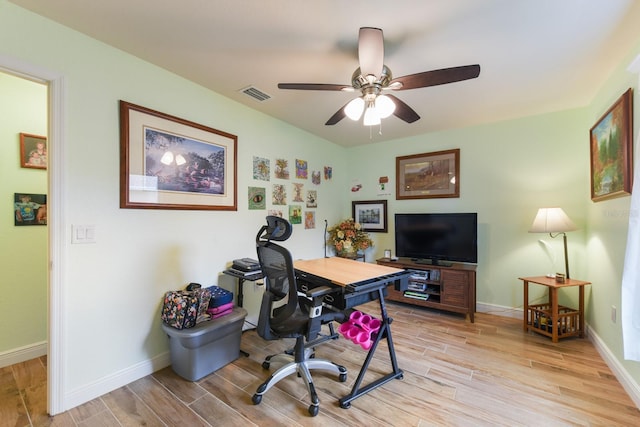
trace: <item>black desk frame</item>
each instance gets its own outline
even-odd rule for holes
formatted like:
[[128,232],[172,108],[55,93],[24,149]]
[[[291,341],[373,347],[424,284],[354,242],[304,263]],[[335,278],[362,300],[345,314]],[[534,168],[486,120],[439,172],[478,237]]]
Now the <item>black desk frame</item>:
[[[339,398],[340,407],[346,409],[350,407],[352,401],[374,389],[375,389],[394,379],[403,379],[403,371],[399,368],[393,343],[390,325],[393,319],[388,316],[384,298],[384,288],[380,287],[377,292],[380,305],[382,324],[369,351],[350,394],[340,399]],[[386,336],[389,352],[389,356],[392,366],[392,371],[382,377],[377,379],[361,388],[362,382],[379,343]],[[388,286],[385,283],[384,287]]]
[[[339,399],[340,408],[346,409],[350,407],[352,401],[394,379],[402,379],[404,374],[398,364],[390,326],[393,320],[387,313],[384,296],[387,286],[394,284],[400,291],[405,289],[411,272],[403,272],[380,277],[376,279],[351,284],[344,287],[344,309],[350,309],[354,307],[376,299],[379,301],[381,320],[382,324],[370,348],[352,389],[349,394]],[[387,340],[389,356],[392,366],[392,371],[364,386],[361,385],[380,341],[385,338]],[[303,278],[302,282],[310,283],[320,286],[334,286],[327,279],[298,270]]]

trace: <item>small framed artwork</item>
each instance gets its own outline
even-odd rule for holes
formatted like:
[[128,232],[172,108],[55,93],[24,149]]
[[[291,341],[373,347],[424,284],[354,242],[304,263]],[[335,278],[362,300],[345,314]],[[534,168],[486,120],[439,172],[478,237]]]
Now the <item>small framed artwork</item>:
[[21,167],[25,168],[46,169],[47,167],[47,139],[45,136],[41,136],[24,133],[20,133],[20,145]]
[[633,146],[632,137],[633,133],[632,114],[632,89],[630,88],[618,99],[590,130],[591,187],[591,199],[595,202],[631,194],[632,189],[633,159]]
[[362,230],[369,232],[382,232],[386,233],[388,229],[387,216],[387,200],[375,200],[371,201],[352,201],[352,214],[354,221],[362,226]]
[[120,100],[120,208],[206,210],[237,210],[237,136]]
[[444,151],[396,157],[396,200],[409,199],[444,198],[459,198],[460,179],[459,174],[459,149],[453,149]]
[[47,225],[47,195],[41,194],[15,193],[14,196],[14,207],[13,205],[15,226],[40,225]]

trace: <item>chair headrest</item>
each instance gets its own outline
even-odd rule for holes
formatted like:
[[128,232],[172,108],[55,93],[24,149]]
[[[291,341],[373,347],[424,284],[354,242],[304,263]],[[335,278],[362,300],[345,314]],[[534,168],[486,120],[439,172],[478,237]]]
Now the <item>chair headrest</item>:
[[262,226],[256,237],[256,240],[279,241],[285,241],[292,235],[292,226],[286,219],[276,216],[270,216],[272,215],[266,217],[267,225]]

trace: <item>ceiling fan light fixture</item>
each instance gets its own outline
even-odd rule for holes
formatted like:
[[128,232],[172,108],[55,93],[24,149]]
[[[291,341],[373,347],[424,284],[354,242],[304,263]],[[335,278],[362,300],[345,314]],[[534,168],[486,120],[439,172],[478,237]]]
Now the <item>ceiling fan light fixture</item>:
[[365,109],[363,123],[366,126],[380,125],[381,121],[380,115],[376,107],[374,102],[370,102],[367,106],[366,111]]
[[364,110],[365,104],[363,98],[359,97],[354,99],[347,104],[344,109],[345,114],[352,120],[355,121],[359,120]]
[[386,118],[393,114],[396,108],[395,104],[390,98],[385,95],[379,95],[375,101],[375,107],[378,113],[380,118]]

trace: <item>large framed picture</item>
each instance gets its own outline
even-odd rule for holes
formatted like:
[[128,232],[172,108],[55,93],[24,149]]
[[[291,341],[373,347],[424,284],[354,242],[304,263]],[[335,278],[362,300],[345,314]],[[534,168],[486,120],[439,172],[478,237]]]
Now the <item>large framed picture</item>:
[[595,202],[631,194],[632,187],[633,159],[632,89],[630,88],[618,99],[590,130],[591,185],[591,199]]
[[459,173],[459,149],[452,149],[443,151],[396,157],[396,199],[455,198],[459,197],[460,180]]
[[26,168],[47,169],[47,137],[24,133],[20,133],[20,145],[21,167]]
[[120,100],[120,208],[211,210],[237,210],[237,136],[166,114]]
[[369,232],[382,232],[386,233],[388,229],[387,216],[387,200],[374,200],[370,201],[352,201],[352,216],[355,222],[358,223],[362,226],[362,230]]

